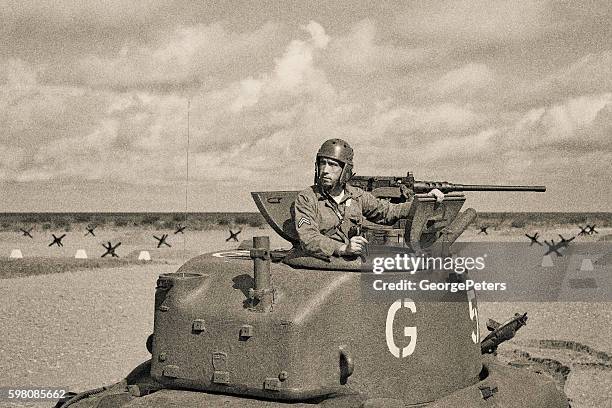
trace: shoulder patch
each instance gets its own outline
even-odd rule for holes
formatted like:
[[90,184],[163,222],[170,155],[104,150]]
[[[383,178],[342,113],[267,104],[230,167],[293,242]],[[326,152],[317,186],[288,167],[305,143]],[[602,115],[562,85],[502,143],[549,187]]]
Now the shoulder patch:
[[302,217],[298,222],[298,228],[299,228],[304,224],[312,225],[309,219],[305,217]]

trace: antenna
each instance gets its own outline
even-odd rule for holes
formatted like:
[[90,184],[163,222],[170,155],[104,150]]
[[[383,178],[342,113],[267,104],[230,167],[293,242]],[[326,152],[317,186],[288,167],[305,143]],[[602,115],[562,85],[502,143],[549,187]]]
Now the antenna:
[[[189,158],[190,136],[190,100],[188,97],[187,102],[187,137],[186,160],[186,173],[185,196],[184,224],[187,225],[188,207],[188,200],[189,178]],[[184,257],[186,257],[186,241],[187,239],[185,235],[183,238],[183,245]]]

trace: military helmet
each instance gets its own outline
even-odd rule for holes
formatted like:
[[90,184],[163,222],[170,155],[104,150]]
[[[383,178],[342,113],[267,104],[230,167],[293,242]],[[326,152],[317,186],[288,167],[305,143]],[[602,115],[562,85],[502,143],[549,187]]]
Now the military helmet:
[[335,139],[330,139],[324,142],[319,149],[316,156],[315,167],[315,184],[318,183],[319,174],[318,173],[318,166],[319,158],[322,157],[330,158],[338,161],[343,164],[343,170],[339,182],[342,184],[346,183],[353,175],[352,169],[353,167],[353,149],[347,142],[341,139],[333,138]]
[[353,165],[353,150],[349,144],[345,141],[341,139],[329,139],[322,144],[317,154],[317,158],[322,157],[332,158],[341,162],[345,165]]

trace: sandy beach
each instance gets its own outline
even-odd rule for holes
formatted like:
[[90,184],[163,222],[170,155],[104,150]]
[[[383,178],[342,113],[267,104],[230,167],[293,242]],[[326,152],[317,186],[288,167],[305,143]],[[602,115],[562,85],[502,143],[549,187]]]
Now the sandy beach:
[[[160,274],[173,272],[188,258],[196,254],[237,247],[237,242],[226,242],[227,230],[189,231],[183,236],[170,236],[171,247],[156,249],[151,230],[101,229],[95,238],[85,236],[79,231],[67,234],[63,248],[47,247],[47,237],[39,235],[31,239],[7,232],[0,234],[0,250],[5,257],[15,248],[20,248],[24,256],[42,259],[71,259],[77,249],[85,249],[93,261],[104,252],[103,241],[123,242],[117,251],[121,259],[131,259],[129,263],[115,267],[107,265],[91,269],[77,268],[69,272],[0,279],[0,325],[3,329],[0,335],[0,372],[4,372],[0,386],[60,386],[79,391],[120,381],[134,367],[150,357],[145,347],[146,338],[153,331],[153,305],[156,279]],[[552,358],[571,369],[564,388],[576,407],[600,407],[612,401],[612,361],[605,358],[612,355],[612,303],[574,302],[509,302],[503,303],[479,302],[481,337],[485,337],[487,319],[505,320],[517,312],[528,312],[528,324],[515,338],[500,348],[500,358],[507,361],[516,360],[518,352],[529,353],[530,357]],[[490,230],[487,236],[472,227],[461,239],[473,241],[529,241],[518,232]],[[269,229],[247,228],[239,235],[242,240],[258,235],[271,235],[272,247],[288,247],[287,243]],[[149,250],[153,259],[151,263],[138,263],[135,259],[140,250]],[[570,234],[568,230],[550,230],[545,235]],[[550,347],[552,340],[565,341],[561,346]]]

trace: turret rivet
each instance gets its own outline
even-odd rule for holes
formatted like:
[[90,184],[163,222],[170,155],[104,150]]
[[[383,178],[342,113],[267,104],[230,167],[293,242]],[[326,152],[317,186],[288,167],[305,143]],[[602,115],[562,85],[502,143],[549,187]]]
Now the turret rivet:
[[254,335],[254,330],[253,326],[246,324],[241,326],[239,333],[239,337],[244,340],[248,339]]
[[195,319],[192,323],[192,333],[197,334],[201,333],[206,331],[204,319]]

